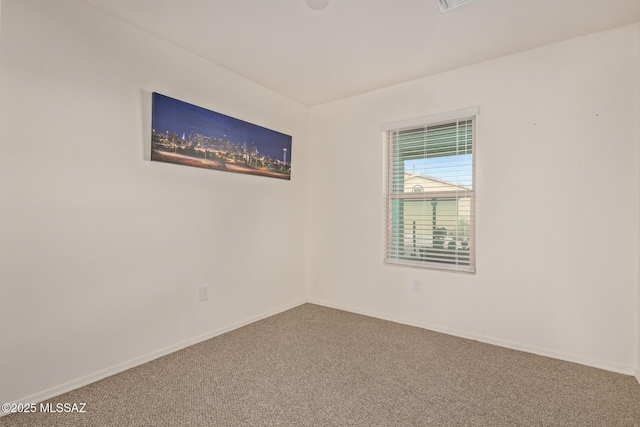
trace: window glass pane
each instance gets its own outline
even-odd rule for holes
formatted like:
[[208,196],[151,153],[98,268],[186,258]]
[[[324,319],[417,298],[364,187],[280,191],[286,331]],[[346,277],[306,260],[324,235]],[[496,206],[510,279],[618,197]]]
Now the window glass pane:
[[447,191],[472,190],[472,128],[470,119],[463,121],[433,126],[393,132],[392,174],[393,192]]
[[[395,235],[398,243],[398,254],[402,258],[433,262],[468,264],[468,258],[471,218],[470,197],[460,198],[430,198],[415,200],[407,200],[399,199],[395,200],[397,206],[403,205],[402,210],[403,214],[402,222],[396,223]],[[462,258],[456,262],[456,257]]]

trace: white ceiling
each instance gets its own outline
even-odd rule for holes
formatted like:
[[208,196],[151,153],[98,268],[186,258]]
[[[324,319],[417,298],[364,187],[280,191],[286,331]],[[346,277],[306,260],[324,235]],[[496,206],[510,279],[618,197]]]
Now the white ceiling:
[[640,0],[478,0],[444,14],[440,13],[435,0],[330,0],[327,8],[319,11],[310,10],[302,0],[82,0],[89,4],[307,106],[314,105],[384,87],[593,32],[640,21]]

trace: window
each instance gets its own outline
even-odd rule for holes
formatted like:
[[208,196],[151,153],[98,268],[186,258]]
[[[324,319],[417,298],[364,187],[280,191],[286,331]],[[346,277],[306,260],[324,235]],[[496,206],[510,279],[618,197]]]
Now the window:
[[386,156],[385,205],[385,263],[389,264],[470,272],[475,272],[475,193],[474,170],[475,136],[474,126],[478,108],[463,110],[383,125],[382,129],[385,133]]

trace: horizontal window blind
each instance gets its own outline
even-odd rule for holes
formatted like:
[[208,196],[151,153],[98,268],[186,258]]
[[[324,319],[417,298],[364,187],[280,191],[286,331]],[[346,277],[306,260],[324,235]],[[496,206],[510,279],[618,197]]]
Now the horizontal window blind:
[[469,109],[456,112],[399,122],[396,127],[392,124],[382,125],[385,131],[387,166],[387,175],[385,187],[385,262],[391,264],[471,272],[475,272],[475,235],[474,126],[477,109]]

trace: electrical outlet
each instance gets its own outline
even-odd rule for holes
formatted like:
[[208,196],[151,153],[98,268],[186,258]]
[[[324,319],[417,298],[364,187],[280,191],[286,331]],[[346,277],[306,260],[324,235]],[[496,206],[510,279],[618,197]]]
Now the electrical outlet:
[[202,286],[200,287],[199,288],[199,301],[205,301],[209,299],[209,287],[207,286]]
[[418,280],[413,280],[412,283],[412,291],[415,293],[421,293],[422,288],[421,286],[421,282]]

